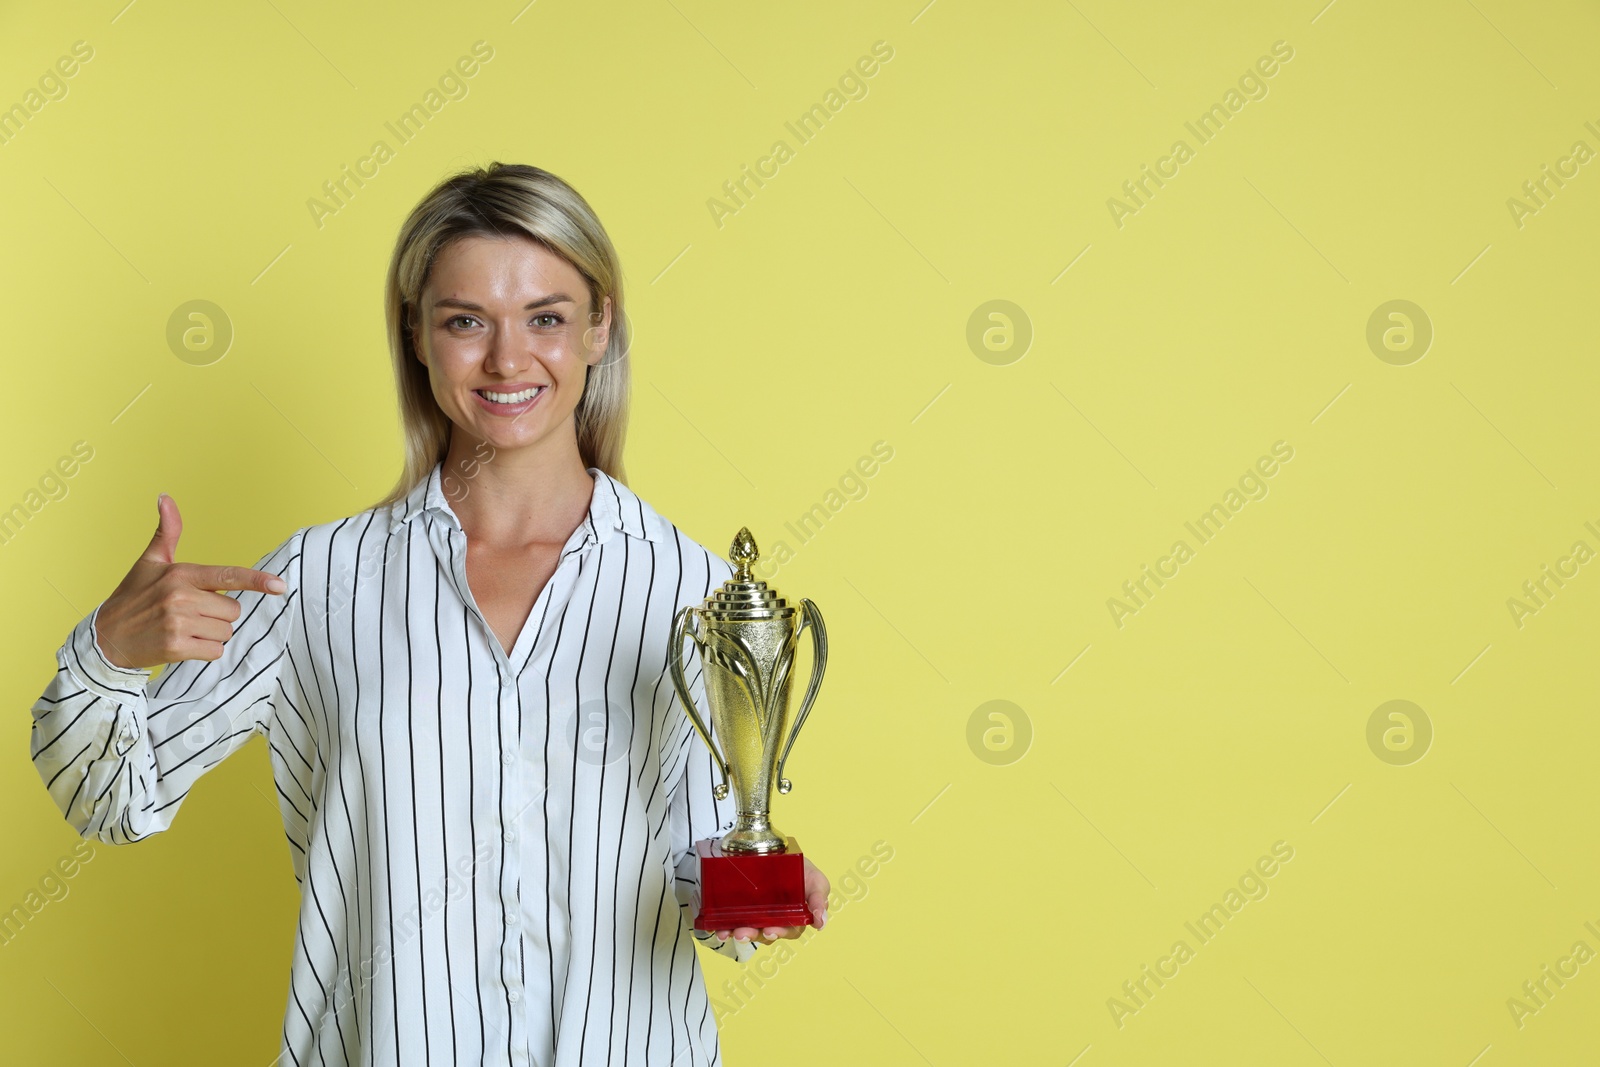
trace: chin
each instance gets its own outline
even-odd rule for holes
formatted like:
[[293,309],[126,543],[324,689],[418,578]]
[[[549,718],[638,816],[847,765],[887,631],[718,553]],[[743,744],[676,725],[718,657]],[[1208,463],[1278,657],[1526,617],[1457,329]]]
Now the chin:
[[497,425],[493,424],[487,425],[479,424],[472,427],[474,434],[497,450],[514,450],[528,447],[536,444],[547,435],[546,428],[542,425],[529,424],[524,426]]

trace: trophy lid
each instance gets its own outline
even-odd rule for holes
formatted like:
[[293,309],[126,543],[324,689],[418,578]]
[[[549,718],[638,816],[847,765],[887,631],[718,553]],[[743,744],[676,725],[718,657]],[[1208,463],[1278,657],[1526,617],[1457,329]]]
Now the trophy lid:
[[730,558],[734,565],[734,574],[705,600],[703,610],[709,619],[715,621],[783,619],[793,616],[797,611],[763,581],[753,576],[752,568],[759,555],[758,547],[747,527],[741,527],[731,543]]

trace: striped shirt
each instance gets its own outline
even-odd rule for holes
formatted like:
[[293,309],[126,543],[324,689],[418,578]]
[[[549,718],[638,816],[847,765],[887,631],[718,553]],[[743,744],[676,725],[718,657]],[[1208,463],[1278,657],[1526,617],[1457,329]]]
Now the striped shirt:
[[[733,572],[728,562],[687,537],[622,484],[595,467],[588,515],[571,536],[508,656],[474,601],[466,577],[467,539],[442,489],[442,463],[401,502],[297,531],[255,566],[285,579],[286,593],[231,592],[243,610],[219,660],[170,664],[159,675],[112,666],[95,641],[95,611],[75,626],[57,655],[59,671],[32,708],[31,756],[52,798],[79,835],[121,845],[167,829],[195,781],[258,733],[265,737],[292,863],[301,896],[278,1067],[404,1064],[577,1065],[623,1063],[711,1066],[720,1062],[718,1034],[694,945],[744,961],[757,947],[692,930],[696,842],[733,826],[733,799],[715,800],[713,760],[678,701],[668,668],[668,635],[677,609],[698,604]],[[706,706],[697,653],[684,660],[703,719]]]

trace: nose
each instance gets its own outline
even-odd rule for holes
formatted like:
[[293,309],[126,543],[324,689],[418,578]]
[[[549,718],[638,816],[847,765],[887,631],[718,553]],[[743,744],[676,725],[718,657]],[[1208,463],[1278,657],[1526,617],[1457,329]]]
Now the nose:
[[507,377],[514,377],[518,372],[531,364],[533,358],[511,329],[503,326],[495,331],[485,360],[486,368],[492,372],[497,372]]

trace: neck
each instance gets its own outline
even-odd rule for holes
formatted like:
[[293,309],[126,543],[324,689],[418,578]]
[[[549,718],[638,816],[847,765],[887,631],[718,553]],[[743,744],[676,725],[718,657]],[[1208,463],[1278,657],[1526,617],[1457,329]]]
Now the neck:
[[456,431],[452,435],[443,466],[444,491],[470,542],[499,547],[517,547],[535,543],[563,544],[585,519],[596,483],[587,471],[573,434],[555,434],[520,449],[500,449]]

